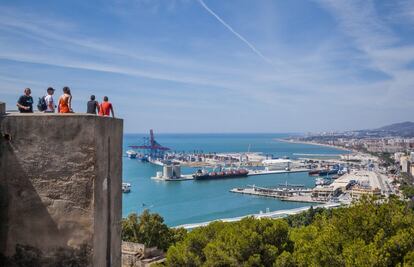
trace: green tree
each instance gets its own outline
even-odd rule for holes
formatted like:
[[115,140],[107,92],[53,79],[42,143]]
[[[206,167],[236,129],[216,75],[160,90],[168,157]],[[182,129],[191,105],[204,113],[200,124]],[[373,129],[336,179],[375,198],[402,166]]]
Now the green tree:
[[180,241],[168,249],[166,266],[300,266],[413,266],[414,260],[414,211],[408,203],[391,196],[388,200],[378,200],[370,198],[365,198],[349,207],[330,210],[320,210],[314,209],[293,218],[281,219],[262,219],[246,218],[238,222],[230,223],[216,222],[204,227],[198,228],[189,233]]
[[376,251],[375,247],[371,245],[366,245],[364,241],[359,238],[352,243],[347,244],[344,248],[343,253],[345,261],[345,265],[350,267],[357,266],[378,266],[379,260]]
[[414,266],[414,251],[410,251],[412,252],[407,253],[404,258],[404,266]]
[[153,247],[155,246],[163,250],[167,250],[169,246],[173,243],[175,238],[179,239],[183,237],[183,233],[177,230],[170,230],[164,222],[164,219],[160,215],[156,214],[151,214],[148,210],[144,210],[144,211],[139,217],[136,213],[131,214],[125,219],[122,220],[122,239],[126,241],[142,243],[149,247]]
[[296,265],[296,264],[293,257],[291,253],[287,251],[283,251],[278,257],[276,261],[273,266],[276,267],[295,267]]

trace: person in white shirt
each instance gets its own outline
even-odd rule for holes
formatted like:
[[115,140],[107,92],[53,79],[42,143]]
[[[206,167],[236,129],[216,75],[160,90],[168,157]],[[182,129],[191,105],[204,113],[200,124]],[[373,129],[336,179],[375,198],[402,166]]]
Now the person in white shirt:
[[48,87],[50,88],[47,88],[47,95],[45,97],[45,101],[47,106],[47,110],[46,108],[45,112],[50,113],[54,113],[55,111],[55,103],[53,97],[53,96],[55,89],[52,88],[52,87]]

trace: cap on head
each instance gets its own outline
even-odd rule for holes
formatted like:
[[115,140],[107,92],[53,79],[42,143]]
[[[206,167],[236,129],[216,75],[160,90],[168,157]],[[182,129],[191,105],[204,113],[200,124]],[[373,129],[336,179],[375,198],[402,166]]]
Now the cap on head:
[[103,100],[106,101],[108,101],[108,97],[106,96],[104,96]]
[[91,95],[90,98],[91,100],[95,100],[95,95]]

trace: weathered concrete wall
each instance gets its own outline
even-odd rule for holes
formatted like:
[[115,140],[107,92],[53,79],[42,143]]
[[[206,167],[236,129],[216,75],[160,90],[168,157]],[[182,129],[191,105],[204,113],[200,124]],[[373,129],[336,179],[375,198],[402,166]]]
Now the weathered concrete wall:
[[122,143],[123,125],[122,120],[83,114],[40,114],[16,114],[0,116],[0,253],[10,257],[15,253],[17,245],[26,245],[39,249],[46,258],[52,259],[57,249],[66,250],[72,253],[81,247],[91,248],[87,261],[91,266],[121,266],[121,230],[122,194],[121,190],[122,176]]
[[0,115],[2,115],[6,113],[6,106],[4,102],[0,102]]

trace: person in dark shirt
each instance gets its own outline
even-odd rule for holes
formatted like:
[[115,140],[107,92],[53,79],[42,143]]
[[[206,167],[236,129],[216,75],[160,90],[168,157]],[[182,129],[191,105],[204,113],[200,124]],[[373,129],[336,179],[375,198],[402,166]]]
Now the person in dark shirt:
[[31,90],[30,88],[26,88],[24,91],[24,95],[23,95],[18,99],[17,106],[20,112],[23,113],[33,113],[33,99],[31,95]]
[[90,101],[88,101],[87,106],[87,113],[92,114],[97,114],[97,110],[99,113],[99,103],[95,100],[95,96],[91,94]]

